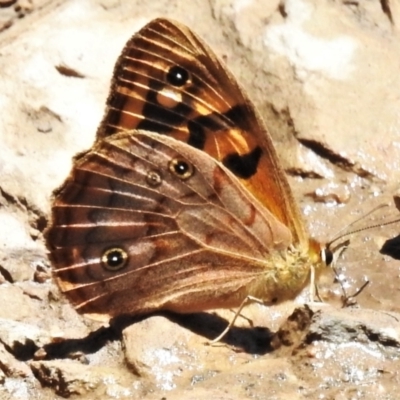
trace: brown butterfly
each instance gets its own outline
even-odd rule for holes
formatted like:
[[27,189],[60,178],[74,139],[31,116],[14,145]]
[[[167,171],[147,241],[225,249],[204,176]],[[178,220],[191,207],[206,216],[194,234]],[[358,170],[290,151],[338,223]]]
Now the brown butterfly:
[[99,319],[106,319],[123,314],[142,314],[160,310],[167,310],[183,313],[238,306],[250,295],[272,304],[295,297],[310,281],[310,274],[314,271],[318,274],[326,264],[324,249],[315,241],[309,238],[269,135],[260,117],[245,93],[208,46],[185,26],[167,19],[157,19],[152,21],[129,40],[117,62],[106,111],[93,149],[76,158],[70,176],[55,194],[50,225],[45,234],[58,285],[78,311]]

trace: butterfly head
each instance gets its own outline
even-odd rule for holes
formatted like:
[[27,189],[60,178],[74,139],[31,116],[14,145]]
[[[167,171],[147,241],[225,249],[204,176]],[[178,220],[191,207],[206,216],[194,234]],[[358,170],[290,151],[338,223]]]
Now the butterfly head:
[[314,239],[310,239],[309,244],[309,255],[311,260],[315,263],[321,262],[320,263],[325,266],[330,266],[336,259],[335,254],[337,249],[332,249],[329,244],[326,245],[321,243]]

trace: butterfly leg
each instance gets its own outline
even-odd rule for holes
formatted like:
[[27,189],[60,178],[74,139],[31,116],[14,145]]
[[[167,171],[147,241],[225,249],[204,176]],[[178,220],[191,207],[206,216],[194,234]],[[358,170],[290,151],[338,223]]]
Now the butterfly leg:
[[342,308],[348,307],[354,305],[356,302],[355,298],[366,288],[370,282],[368,278],[367,277],[365,281],[361,286],[361,287],[356,290],[352,295],[347,294],[346,289],[344,285],[343,280],[335,267],[331,266],[334,272],[336,281],[338,282],[341,288],[342,292]]
[[344,293],[343,297],[343,301],[342,308],[353,306],[356,304],[356,299],[355,299],[366,287],[370,282],[369,279],[366,279],[364,283],[362,284],[360,288],[357,289],[355,293],[351,295],[347,295],[344,290],[344,288],[342,288],[342,289]]
[[314,303],[316,297],[320,298],[319,297],[318,289],[316,285],[315,274],[315,269],[312,265],[311,267],[310,272],[310,303]]
[[[310,302],[311,304],[316,303],[323,303],[323,301],[321,297],[320,296],[318,286],[315,277],[315,269],[312,265],[310,271]],[[317,299],[318,301],[315,300]]]
[[256,303],[264,305],[264,303],[261,299],[251,296],[246,296],[246,297],[242,302],[239,308],[231,321],[222,333],[217,337],[208,343],[213,344],[214,344],[220,341],[228,332],[234,324],[237,318],[240,314],[243,308],[247,305],[252,303]]

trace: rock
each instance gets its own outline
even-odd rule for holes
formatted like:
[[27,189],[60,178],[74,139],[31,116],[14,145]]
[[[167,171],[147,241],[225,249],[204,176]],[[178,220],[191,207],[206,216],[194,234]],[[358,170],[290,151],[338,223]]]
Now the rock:
[[[257,357],[222,345],[208,346],[201,337],[197,337],[191,330],[174,327],[175,324],[162,317],[153,317],[131,326],[124,331],[124,342],[128,361],[141,376],[151,376],[159,390],[170,390],[169,399],[201,399],[209,392],[221,399],[252,398],[263,398],[266,388],[278,398],[316,398],[322,395],[330,399],[344,392],[346,398],[361,385],[365,398],[378,398],[380,393],[391,393],[398,366],[399,343],[400,315],[360,309],[338,309],[325,305],[297,308],[282,325],[272,339],[272,347]],[[138,349],[142,335],[146,337],[146,346]]]
[[10,378],[26,378],[32,376],[32,372],[25,362],[18,361],[14,357],[9,351],[7,351],[4,345],[0,343],[0,371],[4,374],[4,378],[2,383],[4,383],[6,376]]
[[29,252],[26,248],[18,248],[20,249],[15,249],[6,253],[0,254],[0,270],[7,281],[11,282],[32,281],[36,273],[36,266],[41,264],[46,257],[43,250],[41,252],[33,250]]
[[306,306],[295,310],[289,318],[277,332],[272,342],[272,346],[278,349],[274,355],[290,357],[292,365],[291,370],[308,381],[302,392],[305,397],[315,398],[323,393],[327,398],[347,398],[356,392],[368,399],[379,398],[384,392],[390,396],[399,365],[397,360],[400,353],[400,315],[395,313],[390,314],[372,310],[352,309],[345,309],[339,310],[328,306],[310,307]]
[[5,345],[7,349],[20,359],[27,359],[31,358],[37,349],[45,344],[50,342],[50,336],[44,331],[35,326],[7,319],[0,319],[0,342]]
[[53,361],[33,361],[29,363],[30,367],[37,378],[43,386],[53,388],[54,392],[63,397],[69,397],[75,395],[84,396],[85,399],[106,398],[134,398],[135,392],[132,383],[132,377],[128,380],[127,375],[111,368],[100,366],[89,366],[70,360],[57,360]]
[[0,304],[8,305],[5,307],[0,307],[0,318],[12,320],[17,321],[21,321],[33,315],[34,305],[30,301],[28,297],[24,293],[21,288],[15,286],[8,283],[3,283],[5,284],[0,285]]
[[35,299],[43,301],[47,300],[49,297],[51,288],[50,285],[45,285],[34,282],[26,281],[28,282],[22,282],[17,286],[21,288],[24,294],[33,299]]

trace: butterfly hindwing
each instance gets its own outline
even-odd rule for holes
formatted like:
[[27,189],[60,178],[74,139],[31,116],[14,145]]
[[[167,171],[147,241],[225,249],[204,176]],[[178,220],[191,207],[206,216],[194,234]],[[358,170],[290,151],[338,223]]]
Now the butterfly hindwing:
[[[206,154],[184,143],[149,132],[126,132],[100,141],[93,149],[76,160],[69,178],[59,190],[52,209],[52,224],[46,234],[59,285],[79,311],[92,315],[113,316],[120,315],[122,310],[134,314],[163,309],[181,312],[199,311],[204,309],[239,305],[247,294],[261,295],[251,287],[258,281],[266,300],[279,297],[279,289],[273,289],[279,281],[274,271],[276,265],[268,258],[278,250],[286,249],[291,239],[290,231],[267,211],[241,186],[240,181],[221,164]],[[200,295],[193,296],[194,291]]]

